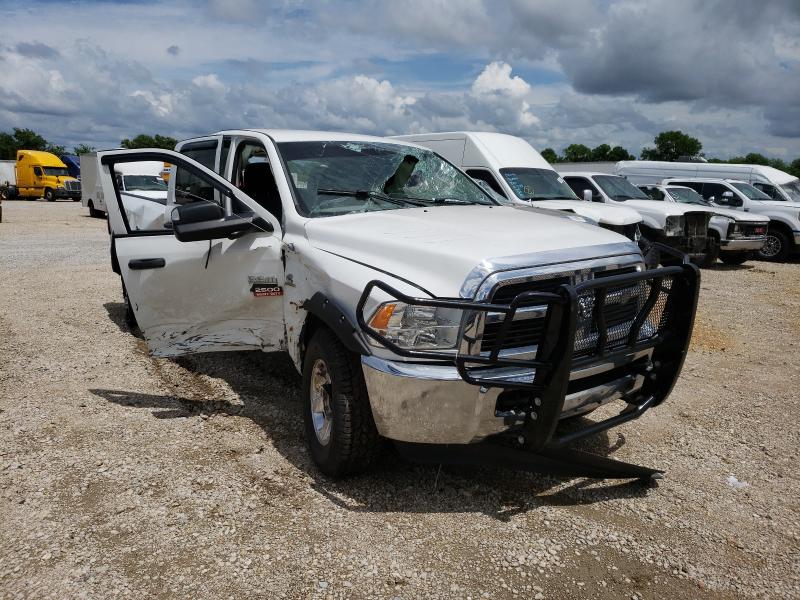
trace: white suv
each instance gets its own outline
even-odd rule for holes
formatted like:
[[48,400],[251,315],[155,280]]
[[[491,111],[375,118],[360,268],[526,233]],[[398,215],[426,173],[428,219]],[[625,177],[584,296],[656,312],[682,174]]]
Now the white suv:
[[[646,271],[638,245],[618,234],[564,218],[497,205],[473,180],[429,150],[408,143],[353,134],[274,130],[230,130],[180,143],[177,152],[162,150],[122,150],[97,153],[112,235],[112,266],[121,276],[132,314],[154,356],[173,357],[191,353],[233,350],[287,351],[302,377],[303,416],[311,455],[323,473],[339,477],[372,465],[386,437],[430,459],[438,447],[454,451],[488,438],[505,437],[507,445],[492,445],[493,457],[510,449],[536,459],[537,469],[600,476],[648,476],[654,472],[596,457],[577,461],[582,454],[563,446],[635,418],[667,397],[682,367],[694,322],[700,271],[689,263]],[[173,165],[163,218],[137,230],[130,225],[125,198],[112,175],[117,164],[155,160]],[[563,435],[555,430],[561,418],[582,414],[612,400],[621,402],[620,414]]]

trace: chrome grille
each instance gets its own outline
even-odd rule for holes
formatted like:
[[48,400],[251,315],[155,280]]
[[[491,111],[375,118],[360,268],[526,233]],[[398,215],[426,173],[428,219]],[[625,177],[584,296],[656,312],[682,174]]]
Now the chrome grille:
[[[608,348],[623,344],[637,315],[643,307],[649,293],[649,282],[639,282],[608,289],[602,317],[606,322],[607,334],[606,344]],[[499,350],[512,354],[534,353],[544,333],[545,311],[537,309],[534,301],[518,311]],[[576,325],[574,356],[581,356],[591,352],[597,344],[598,338],[595,310],[595,292],[591,290],[579,295],[579,312]],[[490,297],[493,304],[508,304],[520,293],[533,291],[544,292],[556,292],[561,285],[574,282],[574,276],[561,273],[553,275],[546,279],[531,280],[498,285]],[[493,349],[502,326],[502,315],[490,312],[486,317],[481,338],[481,352],[488,353]],[[595,278],[614,276],[637,271],[636,265],[622,268],[613,268],[594,273]],[[653,330],[652,326],[642,328],[642,336],[649,337]]]
[[81,190],[81,186],[80,181],[76,180],[68,180],[66,181],[65,182],[65,188],[69,191],[79,191]]

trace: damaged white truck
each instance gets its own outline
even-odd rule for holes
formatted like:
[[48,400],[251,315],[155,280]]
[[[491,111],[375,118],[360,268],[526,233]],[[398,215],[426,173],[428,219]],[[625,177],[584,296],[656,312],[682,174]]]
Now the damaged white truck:
[[[684,258],[675,265],[646,270],[638,244],[616,233],[559,217],[500,206],[463,172],[429,150],[405,142],[350,134],[271,130],[235,130],[182,142],[176,150],[122,150],[97,153],[109,213],[113,270],[121,275],[132,313],[154,356],[172,357],[190,353],[231,350],[287,351],[302,376],[303,415],[311,456],[322,472],[333,477],[356,473],[372,465],[388,439],[414,460],[514,467],[565,475],[648,478],[658,471],[574,450],[570,444],[635,418],[664,401],[680,373],[691,335],[699,286],[699,271]],[[164,216],[146,229],[132,229],[113,173],[116,164],[154,160],[173,164]],[[564,431],[558,423],[616,400],[620,413]]]

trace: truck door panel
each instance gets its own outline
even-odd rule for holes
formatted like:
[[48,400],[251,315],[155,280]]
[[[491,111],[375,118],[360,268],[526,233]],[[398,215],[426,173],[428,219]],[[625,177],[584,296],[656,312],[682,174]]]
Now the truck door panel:
[[[156,356],[177,356],[199,352],[262,349],[281,349],[284,340],[282,288],[284,280],[281,256],[282,245],[280,227],[276,221],[266,219],[275,232],[254,231],[237,238],[190,242],[179,242],[170,231],[169,212],[176,202],[199,201],[208,202],[217,197],[233,198],[227,205],[228,212],[232,204],[238,211],[249,210],[252,200],[207,168],[191,159],[170,151],[115,151],[98,154],[98,161],[126,160],[145,155],[148,160],[158,160],[172,164],[175,170],[167,197],[150,199],[119,191],[106,163],[98,166],[114,238],[114,251],[134,313],[152,354]],[[138,218],[128,218],[138,210]]]

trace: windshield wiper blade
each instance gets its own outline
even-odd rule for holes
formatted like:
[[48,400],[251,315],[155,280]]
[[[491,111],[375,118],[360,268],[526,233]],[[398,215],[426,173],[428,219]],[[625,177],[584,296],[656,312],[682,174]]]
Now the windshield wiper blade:
[[393,197],[376,191],[366,190],[346,190],[324,189],[318,189],[317,194],[325,195],[344,196],[354,197],[359,199],[366,200],[372,198],[382,200],[395,205],[402,206],[408,205],[418,207],[423,205],[417,202],[412,199],[403,197]]

